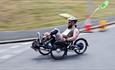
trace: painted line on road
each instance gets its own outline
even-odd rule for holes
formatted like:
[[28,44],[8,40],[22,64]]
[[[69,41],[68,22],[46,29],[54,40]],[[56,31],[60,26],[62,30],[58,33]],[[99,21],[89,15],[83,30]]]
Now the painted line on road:
[[1,49],[0,52],[1,53],[5,52],[9,50],[14,49],[21,47],[23,46],[13,46],[11,47],[10,47],[6,49]]
[[[17,55],[15,54],[18,54],[26,51],[31,48],[28,48],[30,47],[19,50],[15,50],[13,51],[9,54],[4,55],[0,57],[0,60],[10,59],[12,57]],[[4,52],[7,50],[3,51]]]
[[20,45],[18,46],[17,46],[8,47],[13,49],[21,47]]
[[2,59],[8,59],[14,56],[15,55],[8,54],[10,55],[5,55],[1,57],[0,58],[0,59],[4,60]]
[[14,51],[11,53],[18,54],[24,52],[29,49],[31,48],[29,47],[27,48],[26,48],[19,50]]
[[109,25],[111,26],[107,26],[107,28],[111,28],[115,27],[115,25]]
[[[9,51],[13,49],[15,49],[20,48],[25,46],[23,45],[27,45],[32,43],[30,42],[26,42],[28,43],[24,43],[20,45],[19,44],[17,45],[12,46],[5,49],[0,49],[0,53],[3,53]],[[28,46],[27,48],[29,48]]]
[[25,42],[27,43],[23,43],[23,45],[31,44],[33,42]]
[[22,43],[22,44],[18,46],[13,46],[9,48],[15,49],[16,48],[23,47],[23,45],[27,45],[32,43],[30,42],[26,42],[28,43]]
[[[4,55],[0,57],[0,60],[10,59],[12,57],[17,55],[15,54],[18,54],[26,51],[31,48],[28,48],[30,47],[26,48],[23,48],[25,49],[11,51],[11,53],[9,54]],[[5,52],[7,50],[2,51]]]
[[1,48],[0,53],[2,53],[8,50],[9,49],[2,49]]

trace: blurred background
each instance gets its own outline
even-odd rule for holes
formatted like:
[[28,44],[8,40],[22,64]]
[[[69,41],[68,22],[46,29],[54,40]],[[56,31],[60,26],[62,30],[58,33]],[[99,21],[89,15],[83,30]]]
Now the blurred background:
[[[24,30],[28,30],[40,28],[52,27],[53,26],[62,25],[68,22],[57,14],[64,13],[68,13],[75,16],[79,19],[79,22],[85,20],[87,15],[91,14],[94,9],[98,7],[101,3],[105,1],[106,0],[0,0],[0,31],[7,31]],[[107,9],[101,10],[94,14],[92,18],[93,19],[97,19],[111,16],[115,16],[115,12],[114,14],[115,8],[115,2],[114,0],[110,0],[110,4]]]

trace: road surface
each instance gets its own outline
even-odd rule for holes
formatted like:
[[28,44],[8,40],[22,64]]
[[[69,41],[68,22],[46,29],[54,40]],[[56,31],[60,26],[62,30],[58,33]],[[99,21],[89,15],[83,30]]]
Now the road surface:
[[55,60],[50,57],[50,55],[46,56],[44,56],[36,52],[30,48],[31,44],[31,42],[18,43],[10,44],[1,44],[0,47],[0,70],[115,70],[115,28],[111,28],[105,32],[97,32],[88,34],[84,34],[80,36],[88,40],[89,44],[89,46],[86,52],[82,55],[77,56],[74,52],[70,52],[69,51],[68,56],[64,57],[66,58],[62,60]]

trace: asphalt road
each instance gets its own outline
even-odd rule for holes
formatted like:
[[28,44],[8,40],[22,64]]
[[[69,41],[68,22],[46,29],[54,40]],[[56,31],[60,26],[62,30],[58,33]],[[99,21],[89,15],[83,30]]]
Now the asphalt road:
[[42,54],[37,53],[30,48],[31,44],[31,42],[20,43],[10,44],[1,44],[0,47],[0,70],[115,70],[115,37],[115,28],[111,28],[105,32],[98,32],[87,34],[82,35],[79,37],[82,37],[88,40],[90,46],[88,48],[85,54],[77,56],[74,52],[68,52],[68,56],[64,57],[66,58],[62,60],[55,60],[50,57],[50,55],[46,56],[40,55]]

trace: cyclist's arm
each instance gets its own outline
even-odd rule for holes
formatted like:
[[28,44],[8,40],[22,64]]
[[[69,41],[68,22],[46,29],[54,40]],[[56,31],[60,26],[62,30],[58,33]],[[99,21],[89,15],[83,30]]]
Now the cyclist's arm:
[[79,30],[77,29],[75,29],[73,33],[73,36],[68,38],[67,37],[67,41],[72,41],[76,40],[79,34]]

